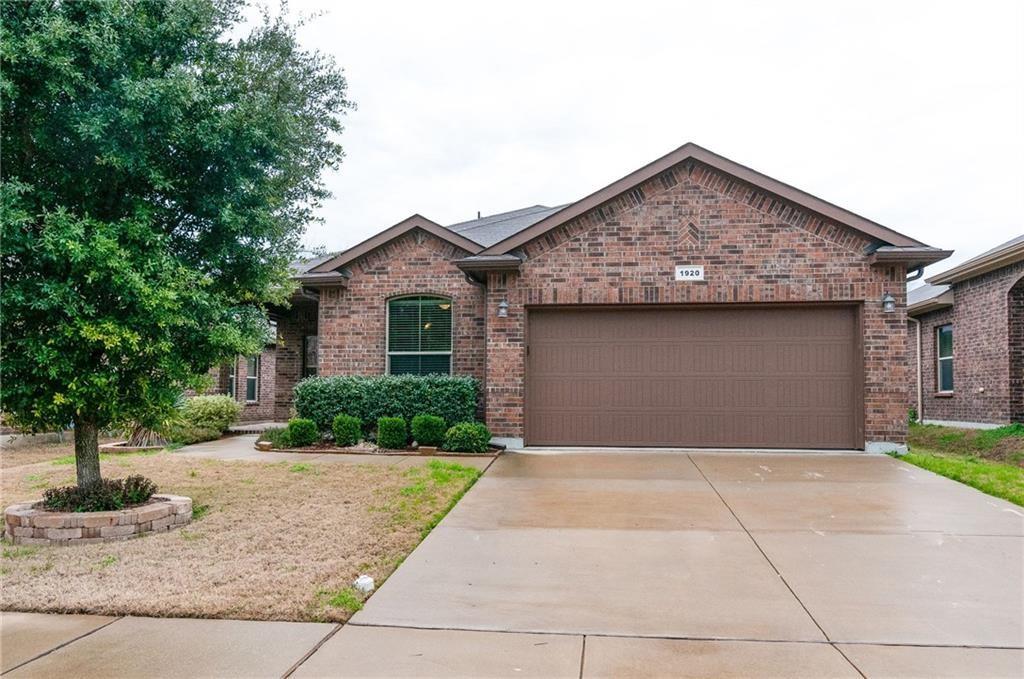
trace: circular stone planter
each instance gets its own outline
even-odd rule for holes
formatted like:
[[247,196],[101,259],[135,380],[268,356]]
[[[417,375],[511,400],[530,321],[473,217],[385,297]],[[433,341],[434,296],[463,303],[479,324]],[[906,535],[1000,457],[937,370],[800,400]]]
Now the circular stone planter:
[[47,545],[66,546],[124,540],[149,533],[164,532],[189,523],[192,517],[192,500],[186,496],[156,495],[150,503],[122,510],[95,512],[53,512],[34,507],[36,502],[19,503],[8,507],[4,512],[5,533],[14,545]]

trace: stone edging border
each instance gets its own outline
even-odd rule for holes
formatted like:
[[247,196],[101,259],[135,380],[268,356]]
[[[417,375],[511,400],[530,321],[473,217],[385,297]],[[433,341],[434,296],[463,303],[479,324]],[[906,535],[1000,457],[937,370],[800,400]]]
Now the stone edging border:
[[125,540],[148,533],[163,532],[182,526],[190,522],[192,517],[192,499],[184,496],[160,494],[154,496],[154,501],[140,506],[121,510],[97,512],[53,512],[34,508],[35,502],[17,503],[6,508],[4,512],[5,535],[16,545],[35,545],[68,546]]

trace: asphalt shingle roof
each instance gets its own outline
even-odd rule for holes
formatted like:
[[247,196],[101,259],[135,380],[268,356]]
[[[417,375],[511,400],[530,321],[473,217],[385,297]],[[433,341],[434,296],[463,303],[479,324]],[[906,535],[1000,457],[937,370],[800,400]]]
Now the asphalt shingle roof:
[[546,207],[540,204],[516,210],[487,216],[477,219],[448,225],[446,228],[485,247],[495,244],[527,228],[567,206]]

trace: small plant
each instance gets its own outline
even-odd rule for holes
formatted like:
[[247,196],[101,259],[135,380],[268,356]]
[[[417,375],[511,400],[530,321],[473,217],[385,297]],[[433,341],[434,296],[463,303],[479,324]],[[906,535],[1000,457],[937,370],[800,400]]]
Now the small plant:
[[113,555],[106,555],[98,564],[98,568],[102,569],[106,568],[118,562],[118,557]]
[[192,518],[194,521],[199,520],[206,516],[210,510],[210,505],[206,504],[201,504],[199,505],[193,505]]
[[313,465],[306,463],[294,463],[289,468],[289,472],[296,473],[307,473],[312,472],[317,473]]
[[487,452],[492,433],[482,423],[466,422],[455,425],[448,430],[445,435],[443,448],[447,451],[481,453]]
[[152,481],[137,475],[122,479],[103,479],[86,487],[66,486],[44,490],[42,505],[52,511],[87,512],[117,510],[127,506],[143,504],[149,500],[158,488]]
[[405,449],[408,437],[406,423],[404,419],[399,417],[382,417],[377,420],[377,443],[380,448],[389,449]]
[[917,409],[912,406],[908,411],[908,424],[915,424],[919,422],[919,417]]
[[361,437],[361,421],[357,418],[343,413],[337,415],[332,422],[332,428],[335,444],[338,446],[352,446],[357,444]]
[[419,414],[414,417],[412,421],[412,434],[414,439],[418,444],[428,446],[438,446],[443,442],[446,431],[446,424],[443,418],[434,415],[424,414]]
[[288,428],[274,428],[265,430],[261,434],[259,439],[270,442],[272,447],[279,449],[291,447],[291,441]]
[[288,438],[292,447],[302,447],[309,446],[315,443],[319,440],[319,432],[316,424],[312,420],[303,418],[295,418],[289,421],[287,429],[288,433]]

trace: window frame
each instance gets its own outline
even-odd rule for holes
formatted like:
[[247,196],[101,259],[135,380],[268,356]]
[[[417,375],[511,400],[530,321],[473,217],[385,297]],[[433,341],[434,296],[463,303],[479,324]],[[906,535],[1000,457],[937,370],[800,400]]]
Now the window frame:
[[[432,355],[439,356],[448,355],[448,373],[435,373],[454,375],[454,349],[455,327],[454,300],[449,296],[432,293],[411,293],[390,297],[385,301],[385,335],[384,339],[385,351],[385,374],[389,375],[393,374],[391,368],[391,355],[408,356],[419,356]],[[390,307],[392,302],[411,298],[427,298],[446,302],[451,306],[448,310],[450,314],[450,334],[448,351],[390,351]]]
[[236,399],[237,387],[237,368],[238,358],[236,358],[227,365],[227,387],[226,394],[233,399]]
[[[301,375],[300,379],[317,376],[318,374],[319,342],[318,335],[303,335],[302,340],[302,358]],[[308,360],[309,340],[314,339],[316,343],[316,359],[314,364],[310,365]]]
[[[261,354],[257,354],[246,358],[247,362],[246,388],[245,397],[246,403],[258,403],[260,394],[260,382]],[[249,399],[249,383],[254,383],[253,391],[255,398]],[[250,372],[249,365],[250,359],[255,367],[254,371]]]
[[[954,393],[955,383],[953,372],[955,368],[954,359],[954,344],[953,323],[946,323],[936,327],[935,332],[936,388],[937,394],[950,394]],[[944,331],[948,330],[949,334],[950,343],[948,356],[943,356],[941,346],[941,338]],[[949,373],[951,383],[948,388],[944,388],[942,370],[942,365],[944,361],[948,361],[950,366]]]

